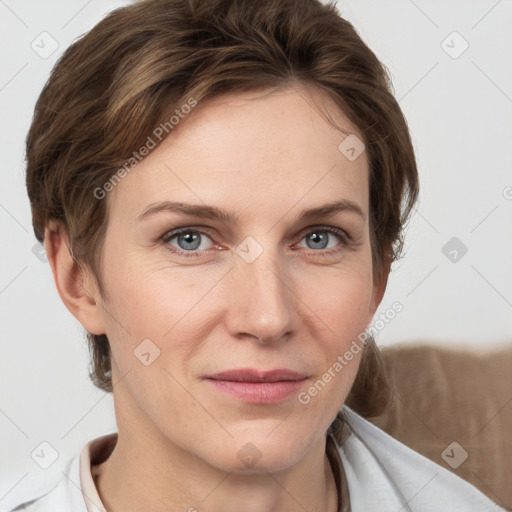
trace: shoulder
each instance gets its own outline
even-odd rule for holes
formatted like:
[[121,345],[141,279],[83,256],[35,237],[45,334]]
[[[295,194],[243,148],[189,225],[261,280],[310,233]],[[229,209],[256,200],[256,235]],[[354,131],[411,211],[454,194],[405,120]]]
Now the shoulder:
[[81,491],[80,480],[80,454],[68,461],[65,466],[42,478],[39,474],[29,474],[0,503],[0,512],[16,512],[20,511],[31,512],[87,512]]
[[348,485],[351,505],[354,510],[380,510],[385,506],[413,512],[437,512],[441,510],[462,510],[466,512],[505,512],[503,508],[494,503],[476,488],[456,475],[398,441],[344,405],[342,413],[350,434],[339,449]]

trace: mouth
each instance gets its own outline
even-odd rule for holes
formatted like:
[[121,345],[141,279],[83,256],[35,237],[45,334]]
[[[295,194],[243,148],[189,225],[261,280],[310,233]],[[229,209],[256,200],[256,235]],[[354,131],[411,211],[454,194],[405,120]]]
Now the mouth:
[[205,376],[204,378],[216,391],[230,395],[244,402],[256,404],[267,404],[281,402],[293,394],[298,392],[307,378],[304,374],[287,369],[277,369],[268,371],[248,368],[242,368],[217,373]]

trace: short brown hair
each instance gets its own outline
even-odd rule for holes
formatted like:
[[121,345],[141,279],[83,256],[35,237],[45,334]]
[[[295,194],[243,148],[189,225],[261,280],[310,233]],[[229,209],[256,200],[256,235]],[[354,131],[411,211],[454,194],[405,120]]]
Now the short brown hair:
[[[403,247],[402,230],[418,195],[418,179],[415,158],[406,121],[393,95],[386,70],[349,22],[340,17],[333,4],[325,5],[315,0],[142,0],[112,12],[68,48],[55,66],[37,102],[26,145],[27,172],[26,182],[32,209],[34,233],[39,241],[43,241],[45,226],[51,218],[59,221],[69,237],[73,256],[79,264],[88,266],[96,276],[102,297],[106,297],[101,279],[99,259],[108,219],[108,200],[98,200],[93,192],[104,185],[135,151],[143,145],[156,126],[192,98],[199,102],[221,95],[258,89],[287,87],[294,84],[304,84],[326,93],[363,134],[369,164],[370,230],[374,279],[387,278],[390,263],[399,257]],[[366,347],[358,377],[347,403],[366,409],[372,416],[384,403],[378,350],[372,341]],[[98,388],[112,392],[109,343],[106,335],[88,335],[91,353],[91,379]],[[380,398],[376,401],[369,382],[380,388]]]

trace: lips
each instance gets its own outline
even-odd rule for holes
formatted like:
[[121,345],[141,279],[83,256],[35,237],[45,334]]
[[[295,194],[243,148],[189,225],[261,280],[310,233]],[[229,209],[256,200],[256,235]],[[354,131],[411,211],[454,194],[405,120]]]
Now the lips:
[[305,375],[286,369],[277,369],[268,371],[246,368],[230,370],[206,376],[206,378],[216,380],[236,382],[251,382],[255,383],[287,381],[299,381],[305,379]]
[[205,376],[205,380],[217,391],[234,397],[241,401],[253,404],[268,404],[281,402],[292,395],[298,393],[307,377],[300,373],[286,369],[278,369],[267,371],[248,368],[243,368],[225,371]]

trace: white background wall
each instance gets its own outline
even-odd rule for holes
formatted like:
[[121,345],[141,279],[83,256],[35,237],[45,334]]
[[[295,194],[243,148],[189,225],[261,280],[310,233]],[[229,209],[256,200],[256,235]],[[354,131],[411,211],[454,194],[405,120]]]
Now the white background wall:
[[[512,342],[512,66],[512,1],[465,0],[351,0],[338,3],[342,15],[349,19],[391,72],[396,93],[410,126],[418,158],[421,183],[420,203],[408,230],[404,259],[394,266],[383,303],[375,319],[397,300],[405,309],[378,334],[380,345],[427,340],[445,345],[463,345],[480,349]],[[49,266],[32,252],[35,243],[24,183],[24,141],[37,97],[55,61],[74,38],[91,28],[105,13],[125,2],[105,1],[7,1],[0,1],[0,152],[1,156],[0,219],[1,238],[0,263],[0,509],[8,500],[10,491],[29,473],[55,472],[90,439],[116,428],[111,397],[95,389],[87,378],[88,353],[81,326],[62,304],[54,286]],[[60,454],[56,462],[45,472],[29,456],[42,441],[48,441]],[[30,46],[45,30],[59,43],[56,51],[44,60]],[[468,248],[467,254],[453,263],[441,249],[454,236]]]

